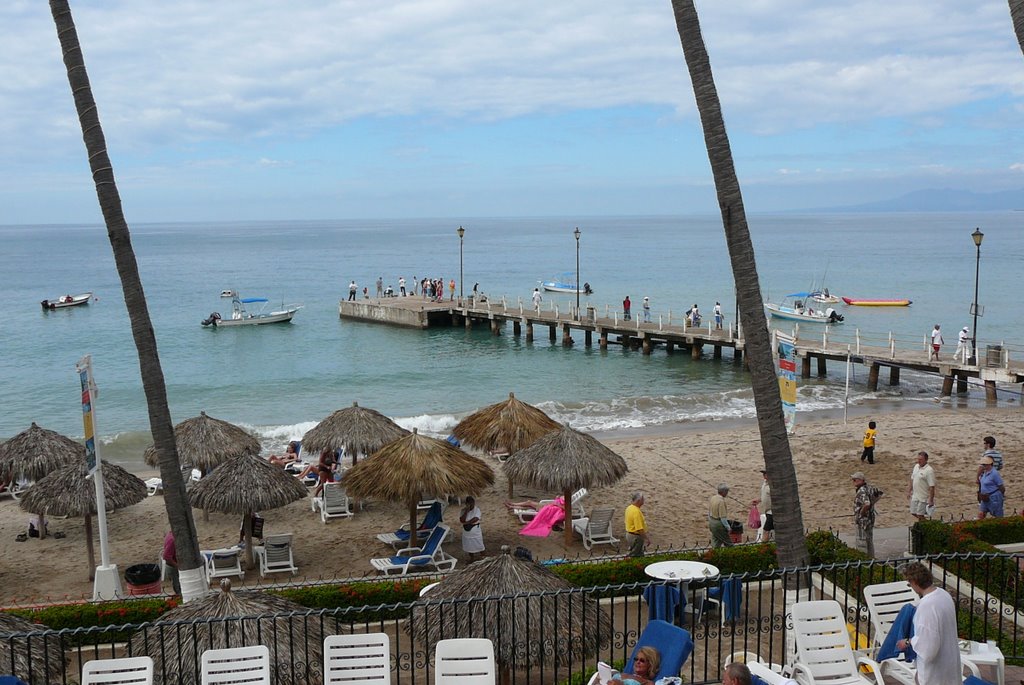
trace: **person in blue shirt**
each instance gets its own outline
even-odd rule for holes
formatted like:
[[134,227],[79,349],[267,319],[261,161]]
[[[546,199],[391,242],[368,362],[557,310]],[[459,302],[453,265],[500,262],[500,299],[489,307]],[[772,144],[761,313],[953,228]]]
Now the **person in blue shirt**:
[[1001,517],[1005,514],[1003,510],[1005,487],[999,472],[995,470],[993,458],[984,455],[979,462],[982,472],[978,478],[978,492],[979,510],[978,519],[983,519],[988,515],[995,517]]

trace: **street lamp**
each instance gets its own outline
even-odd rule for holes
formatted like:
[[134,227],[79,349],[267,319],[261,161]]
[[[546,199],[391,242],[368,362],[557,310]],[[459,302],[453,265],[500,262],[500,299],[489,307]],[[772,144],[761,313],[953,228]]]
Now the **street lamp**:
[[576,242],[576,317],[575,315],[576,320],[580,320],[580,278],[579,255],[579,243],[581,234],[580,230],[577,226],[574,231],[574,235]]
[[977,330],[979,311],[978,299],[979,287],[980,259],[980,247],[982,243],[984,235],[977,227],[971,236],[976,246],[976,275],[974,301],[972,308],[973,316],[972,341],[972,353],[973,355],[971,363],[978,364],[977,336]]
[[460,276],[459,280],[460,296],[460,304],[461,306],[464,294],[463,273],[463,238],[466,230],[460,225],[457,232],[460,242]]

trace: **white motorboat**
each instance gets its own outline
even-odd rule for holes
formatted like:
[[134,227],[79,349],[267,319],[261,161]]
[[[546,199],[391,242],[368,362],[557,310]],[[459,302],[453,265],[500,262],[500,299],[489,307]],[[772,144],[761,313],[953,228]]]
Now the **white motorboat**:
[[85,305],[89,303],[92,297],[92,292],[87,292],[76,295],[66,295],[51,299],[43,299],[40,304],[43,310],[50,310]]
[[810,297],[810,293],[803,292],[786,295],[786,300],[792,300],[792,304],[781,304],[765,303],[764,307],[772,317],[787,320],[818,324],[836,324],[844,322],[843,316],[830,307],[816,309],[809,305],[805,305],[805,300]]
[[581,289],[573,279],[574,272],[566,272],[551,280],[541,281],[541,286],[545,291],[565,293],[579,293],[585,295],[591,295],[593,291],[589,283],[584,283]]
[[808,299],[823,304],[837,304],[841,302],[840,297],[831,294],[828,288],[826,288],[819,290],[815,290],[808,294]]
[[[302,306],[294,304],[283,305],[281,309],[272,311],[266,311],[269,304],[269,299],[260,297],[240,298],[236,295],[232,299],[232,312],[230,318],[223,318],[219,312],[214,312],[206,319],[201,322],[201,326],[210,326],[214,328],[237,326],[247,326],[290,322],[296,313]],[[246,305],[261,305],[257,308],[253,309]]]
[[220,297],[225,298],[234,298],[238,296],[237,290],[226,289],[221,291]]

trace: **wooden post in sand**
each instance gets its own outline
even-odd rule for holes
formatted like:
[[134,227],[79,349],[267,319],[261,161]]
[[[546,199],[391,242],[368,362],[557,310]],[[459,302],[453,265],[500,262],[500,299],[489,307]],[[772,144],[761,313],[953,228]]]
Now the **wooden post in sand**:
[[824,355],[817,356],[818,377],[823,377],[827,376],[827,361]]
[[945,397],[949,397],[952,393],[953,383],[953,376],[948,374],[943,376],[943,382],[941,392],[941,396]]
[[889,383],[890,386],[898,386],[900,382],[900,368],[897,366],[890,366]]
[[801,361],[801,378],[811,378],[811,361],[810,357],[805,355]]
[[880,365],[876,363],[872,363],[869,368],[868,385],[870,391],[877,391],[878,387],[878,380],[880,369]]
[[986,394],[986,401],[989,402],[993,402],[993,403],[997,401],[997,393],[996,382],[993,380],[985,380],[984,383]]

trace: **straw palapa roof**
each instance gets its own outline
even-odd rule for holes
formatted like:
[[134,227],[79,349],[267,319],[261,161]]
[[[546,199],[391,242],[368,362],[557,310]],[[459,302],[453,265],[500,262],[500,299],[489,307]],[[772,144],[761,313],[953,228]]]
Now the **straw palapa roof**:
[[392,442],[409,434],[406,430],[399,426],[386,416],[375,410],[361,407],[354,401],[352,406],[334,412],[320,422],[303,436],[302,442],[303,448],[308,454],[315,454],[327,449],[334,451],[344,448],[347,454],[351,454],[354,465],[358,454],[370,455]]
[[[593,656],[599,650],[598,637],[610,634],[610,618],[600,607],[596,599],[583,592],[553,592],[573,589],[570,583],[535,562],[513,557],[506,545],[500,554],[484,559],[446,577],[424,597],[425,601],[414,606],[407,630],[432,651],[437,641],[448,638],[488,638],[493,641],[496,659],[502,669],[555,661],[562,666]],[[474,604],[442,600],[495,597]]]
[[41,428],[34,421],[29,428],[0,445],[0,476],[11,474],[16,476],[20,475],[30,480],[38,480],[52,471],[78,459],[83,459],[85,454],[84,445],[53,431]]
[[[10,635],[46,631],[47,627],[9,613],[0,612],[0,669],[6,674],[14,675],[26,682],[37,684],[62,682],[64,674],[64,651],[61,645],[60,638],[55,635],[12,638]],[[30,664],[29,653],[33,657]]]
[[[189,465],[205,472],[228,459],[243,455],[260,455],[261,447],[259,440],[240,427],[228,422],[208,416],[204,411],[199,416],[182,421],[174,427],[175,439],[181,465]],[[145,463],[154,467],[158,466],[159,461],[155,446],[151,445],[144,452]]]
[[297,478],[280,468],[257,456],[241,455],[225,461],[191,487],[188,497],[192,506],[206,510],[230,514],[241,514],[278,508],[308,496],[306,488]]
[[560,425],[541,410],[519,400],[510,392],[507,400],[486,407],[461,420],[453,430],[453,434],[462,442],[483,450],[490,451],[507,450],[510,454],[527,447],[546,434],[559,429]]
[[591,436],[565,426],[558,431],[542,437],[529,447],[514,453],[503,465],[506,474],[512,480],[546,490],[563,491],[611,485],[623,477],[628,471],[626,460]]
[[[97,513],[95,482],[89,477],[88,468],[84,459],[48,475],[36,482],[20,499],[21,508],[34,514],[54,516],[91,516]],[[147,498],[147,488],[143,481],[119,466],[105,461],[101,463],[104,485],[104,494],[107,510],[117,510],[136,504]]]
[[157,621],[135,633],[130,640],[132,654],[147,654],[154,659],[154,682],[158,683],[165,672],[172,674],[174,684],[188,685],[199,682],[198,675],[201,655],[204,650],[263,644],[269,648],[274,683],[322,683],[323,640],[328,635],[335,634],[334,621],[275,594],[256,591],[231,592],[231,582],[225,579],[220,582],[222,590],[181,605],[165,614]]

